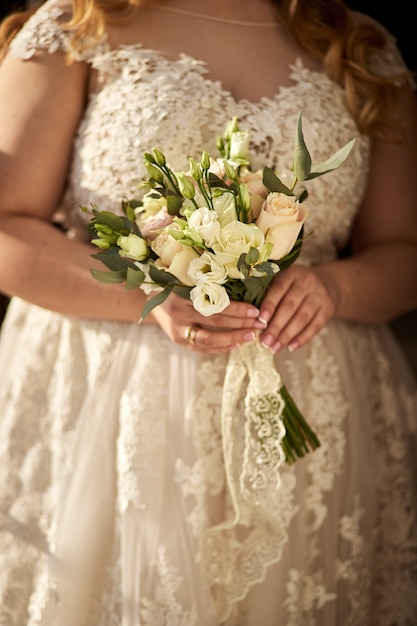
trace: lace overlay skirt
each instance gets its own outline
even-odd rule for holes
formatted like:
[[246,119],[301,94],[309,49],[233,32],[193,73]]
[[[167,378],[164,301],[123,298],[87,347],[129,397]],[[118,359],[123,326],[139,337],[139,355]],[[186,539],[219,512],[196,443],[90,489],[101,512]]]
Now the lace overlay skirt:
[[239,626],[363,626],[414,625],[417,612],[417,475],[416,458],[417,396],[415,383],[389,331],[335,321],[304,349],[277,357],[277,366],[286,385],[322,442],[321,447],[292,466],[284,466],[277,510],[286,532],[275,544],[266,524],[237,526],[216,542],[208,541],[212,527],[229,527],[233,512],[224,460],[220,413],[227,355],[203,356],[173,345],[157,327],[118,323],[74,320],[13,300],[5,322],[0,345],[0,623],[16,626],[111,626],[214,626],[220,623]]

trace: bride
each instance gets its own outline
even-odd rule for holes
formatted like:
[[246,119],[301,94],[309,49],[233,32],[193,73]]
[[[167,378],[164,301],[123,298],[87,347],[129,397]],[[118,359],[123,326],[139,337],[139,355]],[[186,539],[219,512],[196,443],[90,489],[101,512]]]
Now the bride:
[[[143,2],[138,0],[48,0],[36,12],[12,15],[2,26],[4,56],[0,69],[0,290],[11,297],[0,340],[0,621],[15,626],[193,625],[280,626],[412,625],[417,613],[417,538],[416,443],[417,385],[385,322],[417,307],[417,113],[411,78],[390,35],[368,17],[348,11],[341,0],[235,0]],[[141,290],[100,284],[91,278],[91,268],[102,269],[87,238],[85,205],[118,212],[121,200],[135,195],[145,173],[142,153],[161,146],[173,170],[185,170],[187,156],[216,152],[216,138],[233,115],[250,133],[254,167],[290,168],[295,124],[301,109],[306,142],[316,163],[324,160],[355,136],[356,145],[348,161],[336,171],[312,182],[309,192],[309,232],[297,263],[277,275],[260,307],[234,301],[223,313],[203,319],[186,300],[172,295],[138,326],[147,296]],[[269,349],[289,391],[321,440],[320,448],[282,469],[280,486],[268,515],[254,504],[245,520],[237,517],[230,482],[241,470],[225,453],[236,441],[225,433],[222,420],[222,390],[229,356],[236,346],[256,339]],[[244,432],[244,412],[234,431]]]

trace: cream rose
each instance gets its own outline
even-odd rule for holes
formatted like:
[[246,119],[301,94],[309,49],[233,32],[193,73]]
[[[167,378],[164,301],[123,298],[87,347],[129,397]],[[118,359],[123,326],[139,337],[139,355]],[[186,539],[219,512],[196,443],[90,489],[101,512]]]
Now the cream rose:
[[224,287],[216,283],[208,281],[202,281],[191,290],[190,294],[190,298],[196,311],[204,316],[208,316],[222,312],[230,303],[229,297]]
[[269,192],[262,182],[262,171],[252,172],[246,169],[239,177],[239,182],[246,184],[249,193],[251,206],[248,218],[249,223],[256,220],[259,214],[264,202],[267,197]]
[[218,261],[226,267],[229,277],[238,279],[243,277],[242,276],[236,265],[239,258],[242,253],[247,253],[251,247],[255,248],[262,251],[265,241],[263,232],[254,224],[247,224],[236,220],[227,224],[221,231],[219,241],[213,247]]
[[195,282],[189,277],[188,271],[191,261],[195,259],[199,256],[192,248],[181,245],[181,250],[174,254],[169,265],[165,266],[159,258],[155,263],[156,268],[165,270],[176,277],[182,284],[189,286],[195,285]]
[[182,244],[169,234],[169,231],[164,230],[152,241],[151,246],[152,250],[157,254],[161,261],[164,266],[167,267],[172,263],[174,256],[184,248],[183,244]]
[[138,225],[143,236],[147,238],[149,241],[153,241],[161,230],[173,222],[173,217],[168,212],[168,211],[165,205],[164,207],[154,214],[147,216],[143,213],[142,217],[138,216],[137,221]]
[[255,223],[262,231],[265,235],[266,241],[271,243],[273,247],[268,258],[275,260],[279,260],[288,254],[294,246],[308,213],[305,207],[297,201],[294,196],[288,196],[279,192],[274,192],[269,194],[263,205],[260,213]]

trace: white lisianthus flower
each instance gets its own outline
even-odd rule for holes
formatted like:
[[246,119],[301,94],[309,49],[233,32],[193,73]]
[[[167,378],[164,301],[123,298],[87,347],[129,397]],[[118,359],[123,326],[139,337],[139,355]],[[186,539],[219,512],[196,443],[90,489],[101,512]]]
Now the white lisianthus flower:
[[246,224],[237,220],[227,224],[220,232],[219,243],[214,244],[213,249],[219,262],[227,268],[228,275],[232,278],[239,279],[243,278],[242,274],[237,268],[237,262],[242,253],[248,253],[251,247],[260,250],[261,257],[264,250],[265,238],[263,232],[254,224]]
[[119,252],[120,256],[129,258],[133,260],[139,261],[143,261],[148,257],[149,253],[149,249],[144,239],[132,233],[131,233],[126,236],[120,236],[117,240],[117,244],[120,248]]
[[248,131],[236,131],[231,134],[230,141],[230,154],[229,158],[232,161],[248,160],[249,156],[250,132]]
[[202,315],[207,317],[221,312],[230,304],[230,300],[225,288],[217,283],[209,281],[201,281],[190,291],[190,298],[194,308],[198,312]]
[[213,203],[214,211],[216,212],[218,220],[223,228],[228,222],[233,222],[237,220],[237,214],[235,202],[235,198],[233,193],[226,191],[219,196],[218,196],[213,199]]
[[216,212],[206,207],[200,207],[191,213],[188,219],[189,226],[197,231],[202,237],[206,245],[210,248],[217,241],[220,231],[220,224],[218,220]]
[[227,271],[224,265],[223,265],[217,260],[216,256],[209,252],[203,252],[201,256],[191,261],[188,273],[191,279],[193,279],[196,284],[205,280],[211,282],[215,282],[219,284],[226,282],[227,278]]

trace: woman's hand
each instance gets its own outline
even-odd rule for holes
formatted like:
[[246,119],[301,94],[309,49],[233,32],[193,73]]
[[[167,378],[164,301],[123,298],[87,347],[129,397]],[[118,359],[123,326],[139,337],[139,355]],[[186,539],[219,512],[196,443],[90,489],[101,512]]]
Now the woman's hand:
[[264,321],[268,326],[261,335],[261,342],[275,352],[286,346],[292,351],[304,345],[315,335],[320,331],[330,318],[334,316],[337,308],[338,300],[337,291],[325,272],[318,268],[309,268],[298,265],[293,265],[278,274],[272,283],[264,299],[260,308],[259,320]]
[[265,329],[265,324],[258,319],[259,312],[257,308],[249,304],[237,302],[232,302],[222,313],[206,317],[201,316],[193,307],[191,302],[172,293],[163,304],[153,309],[152,316],[166,334],[173,342],[196,351],[216,353],[226,352],[241,343],[253,340],[256,335],[256,329]]

